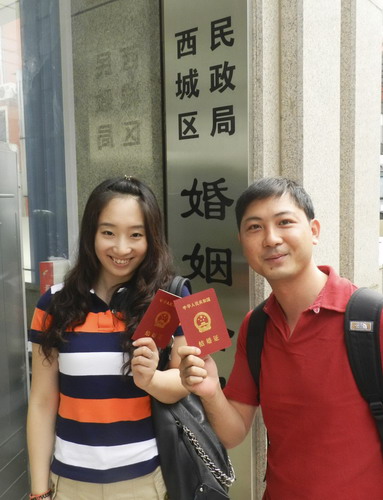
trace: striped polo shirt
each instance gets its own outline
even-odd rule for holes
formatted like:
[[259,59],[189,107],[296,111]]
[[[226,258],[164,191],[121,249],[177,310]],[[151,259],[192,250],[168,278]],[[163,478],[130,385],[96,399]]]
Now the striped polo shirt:
[[[151,416],[150,396],[135,385],[132,376],[122,377],[121,369],[124,361],[121,345],[121,336],[125,328],[124,323],[115,316],[106,304],[92,291],[92,308],[83,324],[64,334],[66,340],[58,345],[59,384],[60,398],[56,426],[56,436],[54,454],[51,469],[57,475],[76,480],[97,483],[107,483],[125,480],[142,476],[151,472],[160,464]],[[54,293],[62,288],[62,285],[55,285],[40,298],[36,307],[29,332],[29,341],[40,343],[45,313]],[[182,334],[182,330],[178,329],[176,334]]]

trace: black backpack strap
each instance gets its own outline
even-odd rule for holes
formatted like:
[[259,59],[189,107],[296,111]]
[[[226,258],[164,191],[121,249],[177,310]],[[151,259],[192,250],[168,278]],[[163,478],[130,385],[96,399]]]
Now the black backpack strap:
[[379,333],[380,329],[380,319],[383,302],[383,295],[373,290],[366,288],[359,288],[353,294],[349,300],[345,314],[345,338],[350,365],[355,379],[362,396],[368,403],[372,414],[375,420],[381,440],[383,445],[383,381]]
[[175,276],[172,281],[168,287],[167,291],[175,295],[181,296],[182,291],[183,287],[187,287],[190,293],[192,293],[191,284],[190,280],[189,279],[182,276]]
[[267,300],[265,300],[253,309],[249,319],[248,327],[247,340],[246,344],[248,364],[258,390],[258,399],[260,403],[260,392],[259,385],[261,365],[261,357],[264,340],[267,318],[267,314],[262,310]]
[[[175,276],[167,288],[167,291],[175,295],[181,296],[183,288],[187,287],[191,295],[192,292],[191,283],[189,279],[181,276]],[[168,364],[173,344],[173,341],[169,345],[164,348],[160,354],[160,357],[158,365],[158,370],[165,370]]]

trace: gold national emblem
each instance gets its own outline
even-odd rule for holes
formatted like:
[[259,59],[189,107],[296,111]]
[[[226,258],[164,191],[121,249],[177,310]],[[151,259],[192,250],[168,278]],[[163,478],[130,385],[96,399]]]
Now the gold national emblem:
[[197,329],[198,329],[199,333],[202,333],[211,330],[211,318],[209,314],[205,312],[200,312],[195,315],[194,320],[194,324]]

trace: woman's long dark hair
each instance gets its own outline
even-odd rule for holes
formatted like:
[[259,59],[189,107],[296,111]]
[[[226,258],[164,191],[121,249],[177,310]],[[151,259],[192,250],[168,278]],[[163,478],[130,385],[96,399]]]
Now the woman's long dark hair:
[[[134,290],[127,296],[123,294],[119,297],[119,309],[126,324],[126,331],[123,336],[122,345],[124,352],[131,352],[131,336],[151,301],[156,291],[160,288],[165,288],[170,282],[174,274],[171,254],[165,239],[161,212],[155,196],[150,188],[135,178],[125,177],[106,180],[97,186],[90,195],[85,208],[80,228],[78,254],[76,263],[66,276],[63,288],[52,296],[52,300],[47,312],[50,320],[42,339],[42,349],[45,356],[49,359],[53,349],[60,341],[65,340],[65,332],[84,323],[87,315],[91,309],[91,290],[98,278],[101,266],[95,252],[95,238],[100,214],[105,207],[113,198],[125,196],[134,196],[141,208],[144,216],[147,242],[147,253],[144,260],[136,271],[132,279]],[[124,372],[128,369],[129,362],[124,365]]]

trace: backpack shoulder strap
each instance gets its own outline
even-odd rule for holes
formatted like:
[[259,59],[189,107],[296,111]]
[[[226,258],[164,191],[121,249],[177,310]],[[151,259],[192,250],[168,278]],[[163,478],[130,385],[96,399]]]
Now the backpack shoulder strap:
[[175,276],[171,282],[168,288],[168,292],[169,292],[175,295],[181,296],[182,290],[185,285],[188,289],[191,294],[192,292],[191,283],[189,279],[182,276]]
[[259,385],[261,365],[261,357],[265,333],[267,318],[267,314],[262,310],[267,300],[265,300],[253,309],[249,319],[247,337],[246,343],[248,364],[258,390],[258,399],[260,402],[260,394]]
[[383,445],[383,381],[380,342],[379,334],[380,328],[380,319],[383,302],[383,295],[373,290],[366,288],[359,288],[353,294],[348,303],[345,314],[345,339],[349,360],[354,377],[361,394],[368,404],[376,423],[381,440]]

